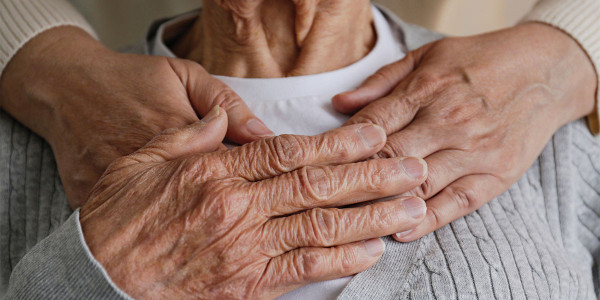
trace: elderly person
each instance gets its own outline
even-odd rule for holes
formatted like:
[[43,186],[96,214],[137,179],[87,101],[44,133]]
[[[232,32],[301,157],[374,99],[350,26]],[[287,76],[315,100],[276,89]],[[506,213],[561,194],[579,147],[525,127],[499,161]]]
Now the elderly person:
[[[187,58],[198,62],[239,94],[254,113],[275,133],[314,134],[359,120],[377,122],[388,129],[389,139],[379,156],[396,157],[398,139],[407,153],[426,157],[431,168],[427,186],[412,192],[431,197],[428,214],[435,216],[461,209],[474,209],[485,195],[496,196],[512,185],[521,171],[516,158],[534,161],[542,150],[522,144],[523,139],[545,142],[562,125],[592,112],[596,82],[589,60],[579,46],[562,32],[540,24],[524,24],[518,27],[519,36],[509,38],[505,31],[482,36],[482,40],[502,38],[510,48],[513,41],[528,37],[536,44],[541,42],[529,36],[541,28],[539,39],[546,41],[551,56],[556,50],[567,62],[535,75],[534,82],[528,81],[531,74],[513,74],[515,93],[507,97],[505,91],[486,83],[487,75],[475,67],[460,69],[458,63],[449,66],[440,83],[432,83],[419,72],[406,76],[409,71],[416,70],[431,76],[440,67],[429,62],[431,51],[459,41],[450,40],[429,44],[405,56],[404,49],[413,49],[439,37],[434,34],[416,30],[384,10],[368,9],[368,1],[321,1],[318,9],[304,17],[302,7],[293,10],[288,0],[264,5],[259,0],[245,6],[236,1],[222,2],[205,1],[202,14],[191,13],[162,23],[149,33],[148,54]],[[507,298],[565,296],[574,291],[582,298],[593,297],[595,284],[593,280],[596,247],[586,246],[596,238],[585,234],[584,227],[597,228],[600,220],[589,213],[599,205],[586,180],[599,177],[595,170],[580,168],[600,153],[590,134],[580,121],[563,128],[522,179],[493,203],[439,231],[413,243],[399,244],[388,240],[384,256],[375,267],[356,276],[313,284],[287,295],[282,298],[365,298],[371,295],[378,299],[409,295],[419,299],[445,295]],[[331,109],[331,97],[362,82],[365,74],[392,62],[352,94],[345,94],[335,98],[336,105],[389,95],[349,119]],[[434,226],[429,218],[415,229],[395,236],[399,241],[413,240],[430,227],[444,225],[442,216]],[[398,110],[398,105],[414,123],[398,134],[393,133],[410,121],[384,114]],[[454,102],[454,94],[464,95],[464,90],[473,84],[478,81],[479,93],[471,92],[460,102]],[[515,136],[516,128],[537,128],[528,124],[543,124],[545,128]],[[539,60],[526,61],[531,67],[548,68],[546,54]],[[445,199],[450,191],[465,195],[460,203]],[[471,171],[472,161],[485,159],[490,163]],[[459,174],[441,174],[432,167],[441,165]],[[411,135],[414,130],[424,131],[437,122],[445,123],[419,135]],[[462,144],[459,135],[466,135],[473,139],[473,144]],[[507,65],[503,54],[489,64]],[[560,91],[550,88],[552,82],[566,83]],[[455,148],[437,151],[436,146],[445,143]],[[408,140],[421,138],[412,150]],[[553,233],[559,225],[564,227],[559,237]],[[472,180],[475,187],[467,191],[466,182]],[[400,86],[395,86],[405,75],[408,79]],[[538,110],[534,116],[528,111],[532,106]],[[452,182],[447,192],[437,193]],[[456,126],[462,122],[470,125],[465,128]],[[551,115],[557,118],[551,122],[545,121]],[[295,18],[295,25],[284,23]],[[191,28],[184,33],[176,28]],[[336,31],[336,36],[321,34]],[[368,15],[373,15],[372,28]],[[569,263],[576,256],[578,263]]]
[[[598,177],[589,167],[567,184],[552,180],[553,176],[564,178],[572,175],[573,165],[582,166],[587,156],[592,156],[597,150],[594,143],[586,142],[586,132],[580,129],[581,124],[572,124],[562,129],[534,166],[518,185],[476,214],[460,220],[418,242],[401,245],[388,242],[387,254],[376,267],[357,276],[344,290],[341,297],[376,295],[382,297],[392,297],[404,294],[416,297],[444,294],[507,297],[561,295],[574,292],[585,297],[594,291],[590,271],[593,261],[593,238],[584,234],[571,234],[582,226],[594,226],[595,218],[584,209],[593,209],[594,202],[587,198],[583,179]],[[323,100],[348,87],[331,79],[342,75],[345,80],[359,80],[352,70],[379,66],[388,62],[381,60],[382,49],[392,50],[392,61],[402,56],[402,48],[415,48],[415,36],[420,43],[436,36],[413,28],[387,14],[382,15],[376,10],[372,11],[377,38],[372,50],[373,36],[364,24],[370,20],[362,3],[356,2],[350,5],[324,1],[320,4],[339,8],[339,14],[324,16],[323,11],[309,7],[297,7],[295,18],[305,22],[296,22],[295,26],[273,26],[287,23],[276,17],[266,19],[266,23],[257,22],[256,12],[283,17],[292,11],[281,2],[282,7],[256,5],[227,7],[235,2],[221,3],[225,8],[210,2],[206,4],[203,16],[183,38],[173,40],[161,33],[184,27],[186,18],[173,20],[173,24],[164,24],[148,45],[153,54],[172,55],[166,44],[172,44],[170,48],[179,55],[199,61],[212,72],[224,75],[269,77],[287,75],[304,75],[331,70],[335,71],[307,77],[303,76],[276,81],[249,80],[221,77],[248,101],[251,108],[269,124],[268,117],[279,118],[283,125],[275,131],[282,132],[309,130],[323,130],[337,121],[340,125],[344,118],[328,109],[318,109]],[[259,281],[262,285],[250,285],[251,291],[242,279],[252,279],[252,272],[241,277],[232,277],[235,281],[223,280],[218,284],[210,280],[227,278],[227,269],[210,268],[199,275],[178,275],[161,284],[165,289],[153,289],[157,273],[137,266],[141,263],[131,245],[116,246],[134,238],[126,235],[128,226],[139,229],[140,223],[131,222],[116,226],[120,219],[117,215],[112,222],[110,216],[114,214],[110,207],[124,208],[119,202],[132,197],[126,191],[136,194],[136,179],[147,185],[154,171],[164,174],[171,174],[162,161],[169,161],[187,154],[215,149],[216,145],[187,147],[177,151],[168,145],[186,145],[180,141],[191,134],[185,132],[193,129],[203,133],[210,124],[224,121],[217,109],[208,125],[189,128],[160,138],[132,156],[115,162],[92,195],[91,202],[82,210],[84,233],[92,252],[122,289],[135,295],[167,291],[166,294],[144,294],[150,296],[176,296],[172,293],[191,291],[196,296],[217,297],[219,292],[228,292],[227,296],[239,296],[240,291],[230,287],[241,288],[242,294],[248,296],[271,296],[290,289],[290,282]],[[416,52],[399,65],[393,65],[381,71],[390,87],[383,86],[376,78],[368,81],[363,89],[357,91],[360,97],[350,95],[340,96],[337,108],[344,109],[343,102],[357,102],[356,107],[372,98],[389,93],[393,85],[404,77],[408,70],[418,69],[425,60]],[[566,76],[570,66],[582,66],[584,71],[590,71],[589,62],[579,47],[562,33],[540,25],[519,26],[519,32],[545,32],[543,39],[563,46],[570,60],[567,67],[558,65],[558,75]],[[349,15],[355,20],[356,32],[351,39],[340,39],[338,51],[347,54],[331,59],[326,50],[313,46],[330,42],[332,37],[319,36],[319,32],[335,31],[336,22],[346,22]],[[574,83],[553,94],[559,100],[581,97],[590,100],[588,87],[595,87],[595,83],[590,83],[590,72],[580,72],[577,78],[570,78]],[[314,286],[310,286],[298,292],[333,295],[348,282],[346,278]],[[577,106],[562,119],[556,119],[556,126],[586,114],[591,104]],[[288,40],[293,32],[301,51],[286,47],[289,43],[265,43],[266,30],[282,41]],[[232,20],[248,25],[248,31],[241,30],[238,37],[227,26],[215,27],[224,23],[210,20]],[[23,269],[35,262],[44,251],[38,251],[25,258],[16,274],[17,279]],[[327,89],[302,92],[310,82],[316,84],[328,79],[332,86]],[[282,85],[286,93],[260,94],[256,92]],[[382,104],[364,111],[367,116],[379,116]],[[218,58],[224,52],[213,49],[231,49],[231,61]],[[530,98],[529,104],[536,99],[526,90],[515,99]],[[569,265],[570,255],[582,258],[578,265]],[[145,260],[157,263],[159,268],[162,261],[153,258],[151,250]],[[556,101],[558,105],[550,112],[569,106],[568,102]],[[458,105],[447,114],[465,115]],[[132,179],[129,187],[118,181],[119,177]],[[240,262],[259,262],[256,256],[251,255]],[[543,207],[546,213],[545,217],[537,216],[537,207]],[[408,87],[399,86],[393,93],[411,91]],[[470,84],[470,72],[462,72],[464,81]],[[587,150],[572,157],[572,149]],[[379,155],[394,156],[389,148]],[[397,124],[392,121],[392,128],[402,128],[400,119]],[[218,226],[213,239],[220,240]],[[511,183],[511,177],[507,176],[501,183]],[[422,87],[415,87],[413,94],[418,95]],[[421,53],[428,53],[431,47],[422,48]],[[524,109],[517,105],[513,111],[520,112]],[[230,35],[214,35],[221,30]],[[537,151],[526,148],[525,155]],[[169,221],[164,221],[164,228],[170,228]],[[483,187],[491,183],[496,186],[494,181],[484,182]],[[528,266],[516,262],[528,260]],[[566,289],[553,290],[559,284]],[[264,96],[266,103],[256,101]],[[410,232],[402,235],[400,239],[410,236]],[[143,238],[151,231],[142,231]],[[535,141],[545,139],[534,135]],[[551,76],[543,79],[559,80]],[[389,103],[392,96],[381,103]],[[230,40],[237,43],[231,48]],[[265,31],[255,30],[257,25]],[[573,198],[581,192],[584,196]],[[476,130],[470,136],[478,136]],[[508,166],[509,171],[519,173]],[[176,278],[190,279],[184,282]],[[254,48],[262,51],[247,51]],[[553,160],[563,165],[554,165]],[[399,38],[401,32],[406,39]],[[285,270],[296,270],[293,266]],[[114,257],[124,258],[121,262]],[[472,117],[463,120],[477,120]],[[200,234],[200,240],[207,234]],[[23,286],[21,292],[29,289]],[[279,30],[268,31],[271,27]],[[115,234],[123,230],[125,234]],[[244,246],[236,251],[244,251]],[[182,268],[184,273],[190,268]],[[281,280],[286,280],[285,272]],[[390,47],[377,47],[386,44]],[[357,62],[342,68],[353,61]],[[231,12],[235,17],[229,19]],[[465,209],[475,208],[468,205]],[[348,268],[343,262],[341,267]]]

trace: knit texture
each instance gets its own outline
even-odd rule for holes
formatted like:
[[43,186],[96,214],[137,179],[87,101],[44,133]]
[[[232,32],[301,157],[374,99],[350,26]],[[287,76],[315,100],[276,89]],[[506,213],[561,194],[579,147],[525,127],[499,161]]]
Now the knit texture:
[[[595,67],[596,74],[600,74],[600,4],[600,0],[545,0],[539,2],[529,14],[525,17],[524,21],[534,21],[546,23],[558,28],[572,36],[582,47],[586,52]],[[597,89],[596,111],[592,114],[588,116],[588,124],[591,131],[595,134],[600,134],[600,128],[600,94]],[[600,83],[600,75],[598,77]]]
[[[85,244],[79,221],[79,211],[76,211],[60,228],[38,244],[15,268],[14,274],[11,278],[10,288],[6,297],[10,299],[64,299],[75,296],[79,299],[132,299],[120,291],[108,277],[104,270],[96,260],[90,257],[88,247],[80,247]],[[35,282],[36,289],[31,288],[31,282]]]
[[[506,192],[477,211],[411,243],[399,243],[389,238],[384,239],[386,246],[385,254],[374,267],[357,275],[340,295],[339,299],[551,299],[596,299],[598,294],[598,261],[600,254],[600,145],[587,128],[583,119],[560,128],[531,168]],[[440,36],[403,22],[388,11],[384,10],[391,21],[398,26],[397,31],[409,51],[440,37]]]
[[401,244],[386,238],[386,252],[380,261],[372,268],[356,276],[339,298],[342,299],[596,299],[598,294],[598,264],[600,245],[600,148],[596,140],[587,129],[584,121],[580,120],[559,130],[545,148],[539,158],[521,179],[506,192],[477,211],[448,225],[416,242]]
[[65,196],[51,148],[45,141],[0,110],[0,298],[6,292],[8,281],[14,268],[24,255],[42,240],[58,228],[72,213]]
[[[340,299],[556,299],[595,299],[598,292],[598,261],[600,253],[600,146],[581,120],[565,126],[558,131],[526,174],[506,192],[477,211],[415,242],[402,244],[386,238],[386,253],[374,267],[357,275],[342,293]],[[0,111],[0,298],[8,291],[9,299],[32,298],[48,299],[101,298],[122,297],[83,245],[77,216],[69,208],[50,148],[44,141],[5,113]],[[417,27],[406,24],[387,14],[396,23],[398,35],[406,42],[408,51],[440,36]]]
[[10,60],[17,52],[21,47],[38,34],[49,29],[60,26],[69,25],[79,27],[95,37],[97,37],[93,30],[80,14],[65,0],[0,0],[0,75]]

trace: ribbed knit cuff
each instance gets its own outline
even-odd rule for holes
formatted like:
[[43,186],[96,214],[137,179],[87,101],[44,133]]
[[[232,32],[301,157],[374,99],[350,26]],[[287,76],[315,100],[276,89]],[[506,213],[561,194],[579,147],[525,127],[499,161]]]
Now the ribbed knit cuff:
[[95,260],[86,244],[79,220],[79,210],[77,210],[57,230],[33,247],[19,262],[12,271],[10,278],[6,299],[110,299],[127,300],[132,299],[115,285],[99,262]]
[[21,47],[34,37],[44,31],[58,26],[69,25],[81,28],[96,38],[95,33],[91,27],[85,20],[69,3],[64,0],[0,0],[0,75],[10,60],[17,52]]
[[[600,0],[542,0],[536,5],[531,13],[525,17],[524,21],[536,21],[546,23],[558,28],[571,35],[582,47],[590,58],[594,66],[600,81]],[[599,102],[600,94],[597,88],[596,97],[597,95],[595,112],[588,116],[588,124],[592,133],[596,135],[600,134],[600,115]]]

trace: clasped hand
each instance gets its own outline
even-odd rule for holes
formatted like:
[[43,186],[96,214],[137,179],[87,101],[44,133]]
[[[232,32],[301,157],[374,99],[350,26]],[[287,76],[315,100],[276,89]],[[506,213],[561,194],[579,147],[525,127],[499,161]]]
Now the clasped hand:
[[[338,129],[313,137],[287,135],[262,140],[229,150],[219,150],[227,129],[227,113],[217,106],[202,121],[180,129],[168,130],[134,153],[113,162],[92,191],[89,202],[81,209],[80,218],[86,242],[96,259],[101,263],[118,286],[135,298],[158,298],[247,299],[275,297],[309,283],[355,274],[372,266],[383,254],[383,242],[376,238],[412,228],[422,221],[425,214],[425,202],[417,197],[402,197],[387,201],[367,204],[361,202],[401,194],[417,186],[426,178],[426,166],[422,160],[413,158],[397,158],[370,160],[356,163],[380,151],[386,140],[384,129],[374,125],[360,124]],[[337,208],[358,203],[364,205],[342,208]]]
[[589,114],[593,111],[597,81],[592,65],[585,53],[573,39],[559,30],[546,25],[529,23],[504,30],[472,37],[450,38],[431,43],[408,54],[404,59],[384,67],[368,79],[359,89],[334,97],[333,104],[339,111],[349,113],[358,111],[346,124],[371,123],[382,126],[389,136],[387,144],[377,157],[415,156],[426,158],[430,174],[424,184],[409,193],[427,199],[428,212],[424,222],[415,229],[395,236],[400,242],[412,241],[474,211],[505,191],[522,176],[535,160],[547,142],[560,126]]

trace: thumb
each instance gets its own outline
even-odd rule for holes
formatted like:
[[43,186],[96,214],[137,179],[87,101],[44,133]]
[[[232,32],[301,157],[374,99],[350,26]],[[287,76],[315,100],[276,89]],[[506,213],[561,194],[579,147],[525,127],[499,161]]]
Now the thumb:
[[365,106],[374,101],[388,95],[400,82],[416,68],[419,54],[421,49],[406,55],[403,59],[383,67],[364,81],[361,86],[354,90],[339,94],[333,97],[332,102],[333,107],[338,111],[342,113],[352,113],[361,109]]
[[192,105],[197,113],[204,116],[214,107],[218,105],[224,109],[228,116],[228,125],[227,138],[232,141],[239,144],[243,144],[274,135],[272,131],[266,127],[262,121],[253,114],[245,103],[231,88],[221,81],[211,75],[199,65],[193,62],[178,60],[172,60],[172,65],[175,71],[180,77],[186,88]]
[[137,151],[127,157],[128,161],[119,165],[122,167],[136,163],[157,163],[169,161],[182,157],[195,154],[215,151],[220,149],[227,130],[227,116],[223,109],[218,106],[216,106],[200,121],[181,128],[174,128],[168,129]]

